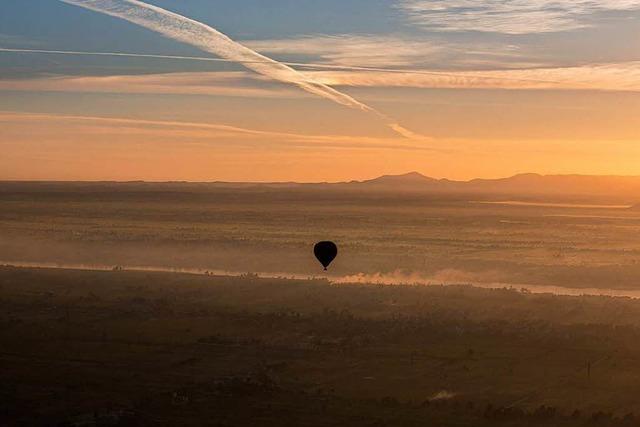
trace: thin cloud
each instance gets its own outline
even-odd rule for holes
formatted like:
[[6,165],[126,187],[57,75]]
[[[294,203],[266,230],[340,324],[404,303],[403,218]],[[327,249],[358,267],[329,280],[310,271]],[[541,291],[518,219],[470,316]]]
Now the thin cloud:
[[232,72],[191,72],[133,75],[83,76],[47,76],[24,79],[0,79],[0,90],[25,91],[106,93],[165,94],[176,95],[209,95],[233,97],[270,98],[298,98],[306,95],[281,84],[265,85],[262,77],[245,71],[234,71]]
[[[292,62],[282,62],[286,65],[303,67],[308,70],[321,70],[367,72],[390,74],[395,74],[423,76],[431,76],[443,78],[448,81],[454,81],[458,78],[465,79],[469,77],[469,72],[461,71],[441,71],[425,69],[396,68],[365,66],[353,66],[333,64],[327,64]],[[0,48],[0,52],[14,53],[68,55],[77,56],[108,56],[142,58],[152,58],[178,60],[188,60],[210,62],[237,62],[221,58],[162,55],[113,52],[99,52],[27,49],[9,48]],[[528,80],[514,77],[490,75],[484,72],[474,72],[473,77],[475,81],[489,80],[488,86],[500,86],[500,84],[491,84],[491,81],[498,80],[505,81],[505,85],[510,82],[512,86],[519,81],[536,85],[540,83],[548,86],[561,83],[552,81]],[[295,42],[294,44],[287,44],[288,48],[283,48],[279,52],[294,53],[302,53],[295,50],[295,46],[300,46]],[[544,68],[537,64],[524,64],[532,68]],[[270,51],[266,46],[272,46],[271,42],[264,44],[265,50]],[[305,76],[314,75],[306,71]],[[330,73],[321,73],[326,77]],[[477,54],[486,54],[486,52],[480,52]],[[493,56],[500,56],[494,52]],[[255,61],[259,64],[264,61]]]
[[586,20],[589,16],[602,12],[640,9],[640,0],[470,0],[401,0],[397,6],[407,14],[413,22],[430,30],[439,31],[468,31],[495,32],[509,34],[527,34],[557,32],[574,30],[591,26]]
[[501,43],[489,43],[477,41],[470,43],[458,42],[439,37],[428,40],[421,36],[397,34],[386,35],[366,34],[340,34],[336,35],[320,34],[311,34],[292,38],[257,40],[245,40],[244,44],[263,54],[295,55],[318,58],[315,62],[321,62],[329,67],[351,67],[371,69],[403,69],[409,71],[419,71],[423,69],[440,69],[444,63],[450,69],[470,69],[477,65],[494,68],[511,67],[537,67],[545,65],[539,62],[532,62],[517,45]]
[[[331,86],[444,88],[457,89],[560,89],[581,90],[640,91],[640,61],[619,63],[595,64],[572,67],[546,67],[448,72],[395,68],[334,66],[318,64],[305,64],[310,70],[305,73],[316,81]],[[10,79],[0,80],[0,90],[80,92],[181,94],[273,98],[295,98],[302,96],[300,92],[281,87],[265,87],[265,77],[242,71],[218,72],[192,72],[134,75],[41,77],[29,79]],[[0,52],[45,53],[80,55],[96,55],[139,56],[132,54],[97,52],[47,51],[23,49],[0,49]],[[170,57],[172,59],[201,59],[197,57]],[[154,57],[165,58],[165,55],[139,55],[143,57]],[[214,58],[200,58],[206,60]]]
[[316,80],[335,86],[376,87],[406,87],[429,88],[474,89],[514,89],[541,90],[545,89],[576,90],[594,90],[640,92],[640,61],[623,63],[597,64],[574,67],[540,68],[531,69],[458,72],[455,76],[402,74],[317,71],[312,73]]
[[363,35],[341,34],[339,35],[309,35],[295,38],[245,41],[243,43],[255,50],[263,53],[276,54],[308,55],[321,58],[322,61],[316,61],[336,66],[377,67],[397,67],[414,66],[418,61],[433,57],[442,51],[450,48],[442,43],[437,43],[397,36],[387,35]]
[[158,135],[167,135],[167,131],[185,130],[192,132],[184,136],[196,136],[210,139],[214,136],[233,137],[254,137],[268,138],[272,141],[294,143],[301,146],[316,147],[345,148],[374,149],[384,149],[444,151],[419,145],[407,144],[404,138],[384,139],[361,136],[327,135],[315,135],[259,130],[223,124],[143,119],[133,119],[113,117],[87,116],[24,112],[0,111],[0,123],[29,123],[45,121],[94,124],[105,126],[100,128],[100,133],[117,133],[117,126],[126,129],[126,134],[131,136],[131,130],[136,129],[146,132],[156,131]]
[[90,122],[100,122],[113,124],[136,125],[140,125],[162,127],[171,127],[214,130],[235,133],[250,135],[309,139],[314,140],[334,138],[333,136],[313,136],[289,133],[266,131],[256,130],[227,125],[191,122],[156,120],[136,119],[132,119],[112,117],[87,116],[52,114],[32,113],[0,112],[0,120],[30,121],[35,120],[60,120]]
[[241,44],[234,41],[224,34],[205,24],[155,6],[136,0],[59,0],[65,3],[81,7],[128,21],[161,34],[169,38],[186,43],[229,60],[239,63],[258,73],[278,81],[294,84],[308,92],[348,107],[361,110],[375,115],[385,121],[390,128],[404,136],[415,135],[398,124],[387,116],[348,95],[326,85],[314,81],[307,76],[284,64],[278,62],[256,52]]

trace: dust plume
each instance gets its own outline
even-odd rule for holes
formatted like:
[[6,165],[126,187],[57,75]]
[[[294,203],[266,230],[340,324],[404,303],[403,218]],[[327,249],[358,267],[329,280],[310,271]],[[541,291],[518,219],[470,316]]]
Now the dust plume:
[[361,273],[353,275],[347,275],[331,280],[335,283],[344,284],[369,284],[392,285],[450,285],[471,284],[475,285],[488,284],[503,284],[506,276],[500,271],[494,271],[472,272],[455,269],[444,269],[438,271],[431,275],[426,275],[416,271],[411,272],[400,270],[388,273]]

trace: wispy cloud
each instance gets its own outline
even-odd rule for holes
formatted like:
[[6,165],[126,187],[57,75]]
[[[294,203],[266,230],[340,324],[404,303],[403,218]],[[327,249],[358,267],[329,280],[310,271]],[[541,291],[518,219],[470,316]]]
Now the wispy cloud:
[[[344,63],[292,62],[281,62],[286,65],[299,67],[308,70],[361,71],[368,71],[390,73],[417,74],[435,74],[453,77],[457,76],[457,71],[440,71],[436,69],[418,69],[414,66],[421,60],[425,60],[424,52],[418,51],[413,51],[413,58],[410,57],[408,51],[402,65],[398,59],[398,68],[391,67],[387,64],[379,63],[377,67],[373,65],[376,61],[371,61],[368,66],[364,64],[354,65],[348,65]],[[184,61],[221,62],[236,62],[220,58],[133,53],[52,50],[11,48],[0,48],[0,53],[43,54],[81,56],[106,56],[134,58],[152,58]],[[523,61],[501,61],[495,58],[513,58],[518,56],[509,52],[517,49],[512,46],[503,47],[502,52],[491,52],[482,49],[466,50],[465,54],[466,58],[462,63],[467,66],[481,64],[485,66],[491,65],[494,69],[501,65],[508,64],[512,67],[542,67],[542,64]],[[275,48],[276,41],[261,41],[255,43],[264,43],[264,51],[271,52],[269,46],[274,46],[274,51],[290,54],[303,54],[314,49],[309,47],[311,40],[319,44],[321,39],[311,39],[305,48],[299,43],[297,39],[289,42],[282,40],[288,48]],[[393,56],[392,47],[382,44],[382,39],[378,39],[378,49],[381,53],[379,58],[381,63],[383,57]],[[460,65],[457,61],[451,59],[445,60],[434,55],[430,62],[441,64],[446,63],[451,66]],[[341,53],[333,47],[328,47],[324,42],[324,49],[332,49],[336,56],[348,56],[345,52]],[[394,44],[400,44],[405,42],[398,40]],[[478,57],[488,57],[483,60],[479,60]],[[351,58],[351,61],[356,62],[356,58]],[[349,50],[356,51],[354,46]],[[305,72],[306,77],[310,74]]]
[[4,112],[0,111],[0,121],[27,122],[31,122],[34,120],[49,120],[75,122],[87,122],[104,123],[114,125],[141,126],[150,126],[158,128],[179,128],[211,130],[243,135],[281,137],[300,139],[320,140],[326,138],[333,138],[333,136],[313,136],[298,134],[257,130],[221,124],[217,124],[190,122],[160,120],[134,119],[110,117],[67,115],[57,114],[12,112]]
[[361,35],[342,34],[338,35],[310,35],[296,38],[246,41],[244,43],[257,51],[272,54],[306,55],[319,58],[323,63],[340,66],[398,67],[416,64],[426,57],[432,57],[444,49],[443,45],[427,41],[388,35]]
[[450,88],[459,89],[532,89],[628,91],[640,93],[640,62],[629,62],[627,63],[601,64],[573,67],[543,68],[512,70],[478,71],[458,72],[453,75],[443,74],[380,73],[372,72],[365,73],[353,72],[321,71],[311,72],[316,80],[335,86],[382,87]]
[[94,76],[48,76],[25,79],[0,79],[0,90],[25,91],[113,93],[160,94],[185,95],[201,95],[266,98],[298,98],[305,95],[299,91],[293,90],[286,86],[266,81],[261,76],[242,71],[232,72],[196,72],[129,75]]
[[[236,62],[220,58],[186,56],[150,54],[136,53],[112,52],[102,52],[80,51],[62,50],[40,49],[10,48],[0,47],[0,52],[11,53],[51,54],[56,55],[90,56],[124,57],[129,58],[151,58],[160,59],[183,60],[201,61],[210,62]],[[0,42],[2,42],[2,38],[0,34]]]
[[433,31],[469,31],[492,32],[511,34],[526,34],[556,32],[573,30],[590,26],[588,17],[597,13],[611,11],[623,11],[640,9],[640,0],[478,0],[401,0],[397,6],[407,13],[413,22]]
[[59,0],[65,3],[81,7],[122,19],[159,33],[169,38],[186,43],[229,60],[237,62],[258,73],[278,81],[294,84],[308,92],[348,107],[371,113],[382,119],[395,131],[408,138],[418,138],[416,134],[404,128],[385,115],[348,95],[316,81],[288,66],[273,60],[241,44],[234,41],[224,34],[207,25],[155,6],[136,0]]
[[315,58],[313,62],[326,64],[326,68],[336,67],[401,68],[408,70],[419,68],[441,69],[444,63],[448,69],[471,69],[479,67],[485,68],[538,67],[546,64],[527,57],[527,53],[518,46],[499,42],[489,43],[477,41],[462,43],[440,37],[433,37],[429,40],[414,35],[392,34],[383,35],[343,34],[337,35],[313,34],[294,38],[244,41],[245,44],[262,53]]
[[[533,68],[446,72],[438,70],[347,66],[314,64],[308,63],[309,70],[304,73],[316,81],[331,86],[445,88],[458,89],[554,89],[624,91],[640,91],[640,61],[630,62],[586,65],[571,67],[537,67]],[[263,98],[299,98],[305,96],[304,92],[296,91],[260,75],[243,71],[219,71],[215,72],[195,72],[129,75],[93,76],[44,76],[26,79],[0,79],[0,90],[27,91],[165,94],[182,95],[202,95]]]
[[0,111],[0,122],[5,125],[22,123],[26,125],[45,122],[64,123],[80,125],[85,124],[91,127],[82,129],[84,133],[96,131],[102,134],[122,134],[128,136],[137,134],[186,137],[187,141],[196,138],[200,138],[212,141],[218,138],[254,139],[259,138],[267,139],[272,143],[284,143],[302,146],[361,149],[390,149],[428,151],[438,151],[433,148],[407,143],[406,139],[398,138],[375,138],[363,136],[325,135],[302,134],[286,132],[267,131],[223,124],[218,124],[178,121],[91,116],[22,112]]

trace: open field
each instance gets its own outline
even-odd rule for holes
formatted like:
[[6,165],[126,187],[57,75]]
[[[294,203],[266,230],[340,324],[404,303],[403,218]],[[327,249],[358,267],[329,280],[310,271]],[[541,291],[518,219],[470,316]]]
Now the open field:
[[4,267],[0,269],[0,424],[9,426],[82,425],[216,425],[220,426],[265,425],[458,425],[635,425],[640,389],[640,300],[524,294],[511,290],[486,290],[469,287],[349,285],[334,285],[322,280],[286,280],[203,276],[167,273],[71,271]]
[[58,184],[52,189],[45,185],[4,183],[0,189],[0,261],[100,265],[149,266],[239,272],[259,272],[312,275],[321,273],[310,249],[316,241],[330,239],[340,244],[340,255],[329,273],[334,277],[361,275],[360,281],[419,281],[441,283],[483,283],[549,285],[580,288],[640,289],[640,209],[625,208],[632,200],[528,200],[527,204],[477,203],[472,196],[394,192],[368,192],[297,187],[231,187],[189,184]]
[[[410,192],[358,191],[297,186],[239,186],[183,184],[4,184],[0,185],[0,264],[77,265],[76,270],[0,266],[0,425],[15,426],[253,426],[257,425],[326,426],[639,425],[640,421],[640,299],[536,294],[515,289],[549,286],[580,293],[598,290],[634,296],[640,289],[640,213],[628,200],[485,197]],[[340,253],[327,276],[311,254],[314,242],[328,239],[338,242]],[[192,270],[209,274],[176,273],[174,269]],[[134,271],[126,267],[148,267],[148,271]]]

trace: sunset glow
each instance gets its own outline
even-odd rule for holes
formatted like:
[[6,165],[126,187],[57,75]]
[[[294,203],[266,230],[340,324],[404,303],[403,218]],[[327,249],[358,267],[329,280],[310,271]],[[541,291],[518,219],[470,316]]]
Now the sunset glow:
[[0,180],[344,181],[415,170],[430,176],[457,179],[509,176],[518,173],[640,175],[640,44],[640,1],[488,1],[470,8],[465,1],[438,2],[421,0],[297,2],[244,0],[223,2],[159,0],[144,2],[121,0],[25,1],[9,0],[0,4]]

